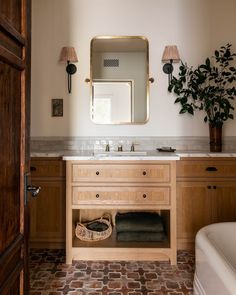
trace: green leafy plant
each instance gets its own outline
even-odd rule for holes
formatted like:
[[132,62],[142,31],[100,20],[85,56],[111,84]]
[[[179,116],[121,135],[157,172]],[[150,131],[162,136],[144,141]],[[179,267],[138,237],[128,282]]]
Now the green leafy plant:
[[204,122],[209,122],[214,127],[218,127],[222,126],[224,121],[234,118],[233,113],[234,107],[231,105],[236,95],[235,80],[236,82],[236,68],[232,64],[236,55],[236,54],[231,53],[231,44],[226,44],[225,46],[221,46],[219,50],[216,50],[212,59],[207,58],[204,64],[199,65],[195,70],[182,62],[179,68],[178,78],[173,77],[168,88],[168,92],[174,92],[177,96],[175,103],[180,103],[181,107],[180,114],[187,113],[194,115],[195,110],[205,111],[206,115],[204,118]]

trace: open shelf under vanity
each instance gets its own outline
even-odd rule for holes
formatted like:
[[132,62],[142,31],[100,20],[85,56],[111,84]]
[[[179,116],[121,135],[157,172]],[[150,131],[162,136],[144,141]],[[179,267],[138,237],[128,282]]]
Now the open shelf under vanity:
[[[158,242],[136,242],[117,241],[116,236],[116,231],[117,230],[113,229],[112,235],[108,238],[104,240],[100,241],[85,242],[80,240],[74,236],[72,244],[72,248],[73,258],[76,260],[138,260],[160,260],[168,260],[169,251],[170,247],[170,242],[167,237],[164,241]],[[155,250],[158,249],[158,251]]]

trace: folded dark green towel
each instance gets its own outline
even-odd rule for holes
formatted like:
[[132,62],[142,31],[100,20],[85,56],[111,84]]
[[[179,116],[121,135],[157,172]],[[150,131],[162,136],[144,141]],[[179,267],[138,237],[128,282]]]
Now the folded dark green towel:
[[164,232],[142,232],[138,231],[140,232],[121,232],[117,233],[117,241],[134,242],[161,242],[165,240],[166,238],[166,236]]
[[117,213],[115,218],[116,224],[116,231],[119,232],[133,232],[131,231],[137,232],[139,231],[143,232],[147,231],[148,232],[163,232],[164,228],[161,216],[157,213],[147,212],[130,212],[126,213]]

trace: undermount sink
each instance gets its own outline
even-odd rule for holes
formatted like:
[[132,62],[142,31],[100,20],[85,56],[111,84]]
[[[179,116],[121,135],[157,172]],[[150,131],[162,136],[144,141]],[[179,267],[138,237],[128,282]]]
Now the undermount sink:
[[143,156],[147,155],[147,152],[145,151],[107,151],[109,152],[103,151],[105,152],[99,151],[94,151],[94,156],[124,156]]

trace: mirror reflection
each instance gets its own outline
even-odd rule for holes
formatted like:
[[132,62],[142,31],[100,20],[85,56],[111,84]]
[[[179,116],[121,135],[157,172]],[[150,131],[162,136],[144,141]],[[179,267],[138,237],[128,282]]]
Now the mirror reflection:
[[103,37],[95,37],[91,42],[91,84],[92,88],[91,109],[91,117],[94,122],[100,124],[140,124],[145,123],[148,119],[149,86],[148,61],[148,42],[146,38],[142,37],[129,36],[119,37],[101,36]]

